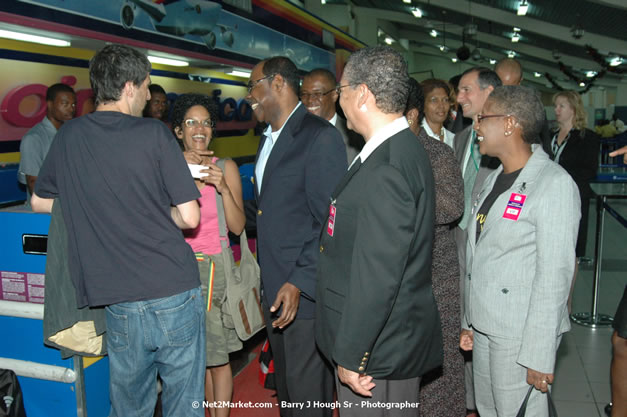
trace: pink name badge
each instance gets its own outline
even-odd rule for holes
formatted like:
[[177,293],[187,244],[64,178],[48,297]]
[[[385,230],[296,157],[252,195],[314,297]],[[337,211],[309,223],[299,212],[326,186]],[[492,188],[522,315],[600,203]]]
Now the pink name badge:
[[330,205],[329,213],[329,217],[327,229],[327,232],[329,236],[333,236],[334,232],[334,227],[336,212],[336,208],[334,205]]
[[526,199],[526,195],[516,193],[512,193],[503,215],[503,219],[504,218],[512,220],[517,221],[522,210],[524,203]]

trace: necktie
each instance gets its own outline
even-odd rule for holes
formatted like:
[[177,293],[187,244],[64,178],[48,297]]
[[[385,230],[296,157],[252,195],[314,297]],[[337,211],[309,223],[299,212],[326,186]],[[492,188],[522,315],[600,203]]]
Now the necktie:
[[472,193],[480,161],[480,156],[478,144],[476,142],[476,132],[472,130],[470,141],[470,152],[469,159],[463,174],[464,184],[464,214],[459,224],[460,228],[464,230],[466,229],[471,210],[472,198]]

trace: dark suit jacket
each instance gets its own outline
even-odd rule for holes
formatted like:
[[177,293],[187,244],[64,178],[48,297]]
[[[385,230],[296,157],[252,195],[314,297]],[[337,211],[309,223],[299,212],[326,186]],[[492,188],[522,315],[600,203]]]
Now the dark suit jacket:
[[429,159],[424,148],[408,128],[384,141],[356,170],[353,166],[332,194],[337,208],[333,237],[328,234],[326,225],[321,233],[316,310],[316,341],[321,351],[327,359],[348,369],[382,379],[405,379],[417,377],[442,363],[442,339],[440,321],[432,290],[431,275],[431,257],[434,232],[434,182]]
[[[313,318],[319,233],[326,217],[331,193],[346,171],[347,166],[344,145],[340,134],[330,123],[309,113],[302,104],[287,121],[269,156],[263,175],[261,195],[254,186],[257,208],[257,232],[258,254],[265,300],[268,306],[272,305],[281,286],[288,281],[302,291],[297,318]],[[263,146],[265,136],[260,141],[259,151]],[[255,185],[258,180],[255,176]]]
[[[584,135],[577,129],[570,130],[570,136],[560,156],[559,163],[570,175],[577,185],[583,203],[589,200],[593,195],[590,185],[591,181],[596,178],[599,163],[600,141],[599,136],[591,130],[586,129]],[[548,141],[543,143],[543,148],[553,161],[556,156],[552,153],[551,144],[551,140],[555,134],[551,134]]]

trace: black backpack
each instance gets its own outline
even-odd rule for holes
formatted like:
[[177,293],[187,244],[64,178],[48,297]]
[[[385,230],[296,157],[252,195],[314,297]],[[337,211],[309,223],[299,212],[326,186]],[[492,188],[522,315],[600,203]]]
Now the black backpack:
[[16,374],[11,370],[0,369],[0,417],[26,417],[26,413],[24,407],[22,393]]

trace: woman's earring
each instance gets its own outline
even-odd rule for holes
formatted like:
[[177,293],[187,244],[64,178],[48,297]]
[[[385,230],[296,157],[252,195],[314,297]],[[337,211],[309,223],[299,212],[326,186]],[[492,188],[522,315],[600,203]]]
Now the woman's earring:
[[513,133],[511,131],[507,131],[503,134],[505,134],[505,136],[509,136]]
[[408,124],[411,125],[412,125],[413,121],[410,119],[409,121],[408,119]]

